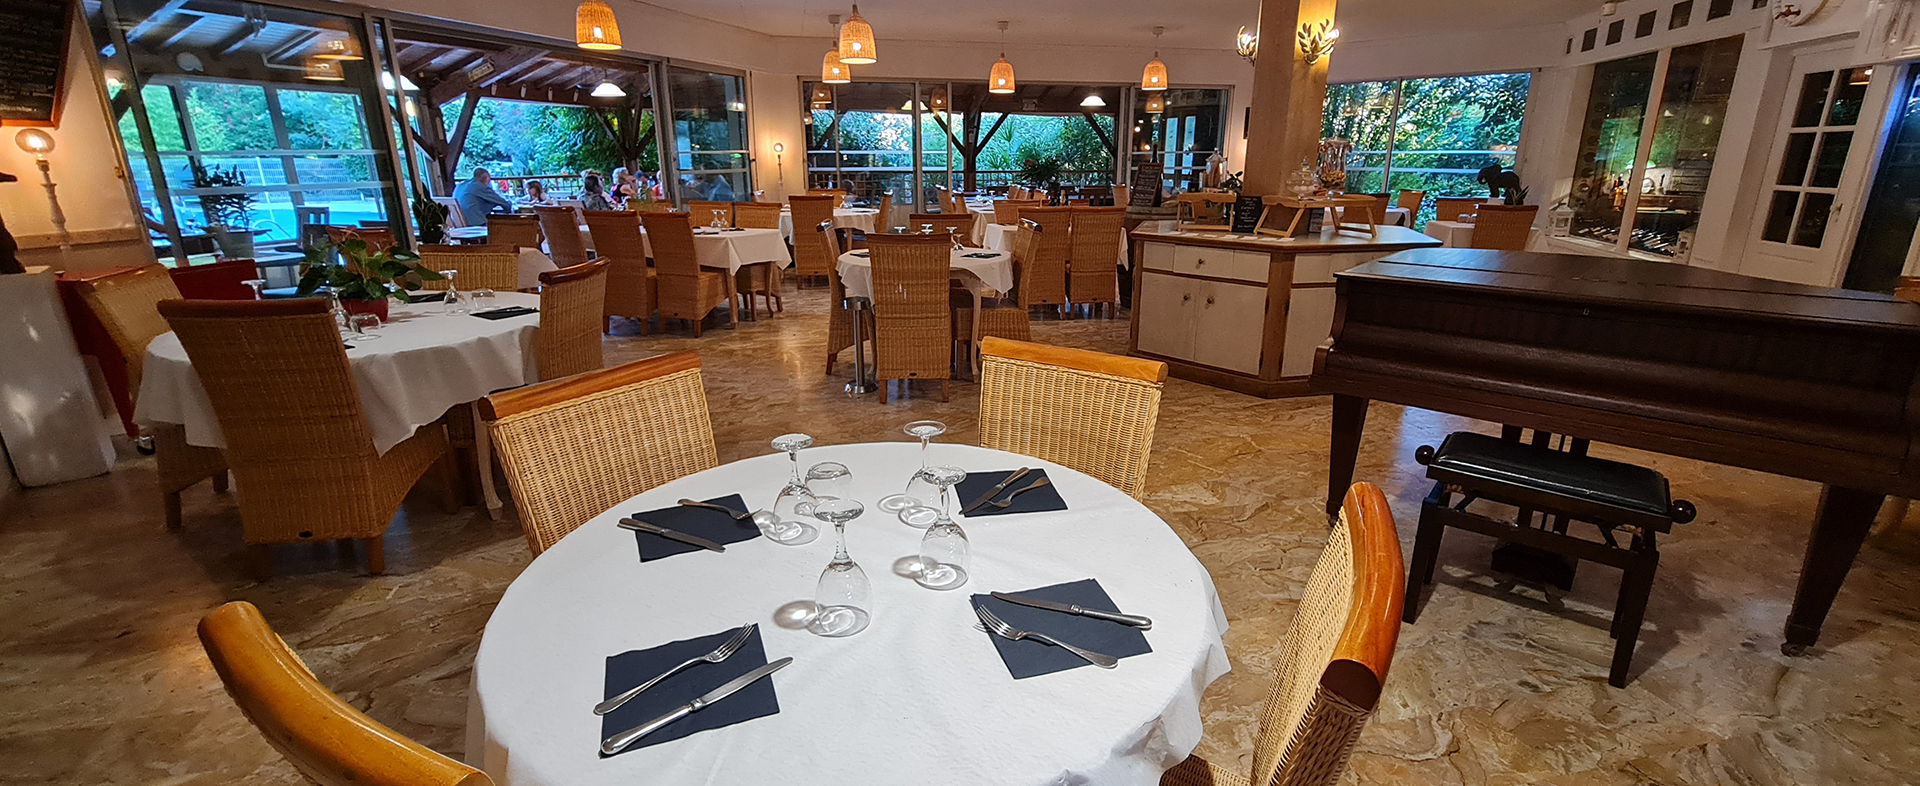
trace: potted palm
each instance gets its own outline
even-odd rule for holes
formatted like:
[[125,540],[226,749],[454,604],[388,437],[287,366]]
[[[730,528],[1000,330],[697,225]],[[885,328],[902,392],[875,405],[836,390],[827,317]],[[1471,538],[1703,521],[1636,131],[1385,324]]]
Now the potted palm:
[[300,267],[300,280],[297,293],[301,297],[313,296],[323,287],[330,287],[340,300],[342,307],[350,314],[374,314],[384,321],[389,317],[389,300],[405,297],[403,293],[420,289],[425,281],[445,280],[438,272],[423,267],[418,256],[399,248],[378,250],[359,238],[350,238],[337,244],[323,243],[310,249]]
[[1065,165],[1060,159],[1049,157],[1024,159],[1017,174],[1023,182],[1044,188],[1050,197],[1058,195],[1060,188],[1060,177]]
[[[223,257],[230,259],[246,259],[255,256],[254,237],[251,230],[253,196],[246,193],[201,194],[199,200],[208,228]],[[245,174],[237,165],[231,167],[207,166],[190,159],[191,187],[198,189],[242,188],[248,185]]]

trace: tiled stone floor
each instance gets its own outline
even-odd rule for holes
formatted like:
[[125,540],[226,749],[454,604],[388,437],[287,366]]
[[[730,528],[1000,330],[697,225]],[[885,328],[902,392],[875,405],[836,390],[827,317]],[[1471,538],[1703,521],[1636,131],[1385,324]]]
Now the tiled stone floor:
[[[1406,626],[1381,708],[1362,739],[1347,781],[1386,784],[1910,784],[1920,778],[1920,595],[1915,594],[1920,526],[1875,537],[1846,584],[1815,655],[1791,660],[1778,654],[1780,635],[1818,487],[1803,481],[1602,447],[1597,452],[1657,466],[1701,516],[1668,539],[1632,681],[1624,691],[1606,686],[1607,620],[1618,574],[1588,565],[1563,608],[1551,609],[1530,591],[1503,589],[1483,572],[1489,545],[1471,534],[1450,535],[1438,587],[1418,625]],[[148,461],[128,453],[113,475],[30,492],[0,517],[0,783],[269,784],[299,781],[225,697],[192,632],[199,614],[230,598],[254,601],[327,684],[376,718],[444,753],[461,756],[469,663],[492,605],[529,559],[517,526],[473,512],[442,513],[430,488],[417,493],[388,535],[389,573],[366,577],[358,559],[326,545],[276,547],[276,578],[259,584],[244,578],[236,502],[202,486],[186,493],[186,530],[163,530]],[[1176,380],[1168,384],[1145,502],[1178,531],[1212,573],[1232,624],[1227,644],[1235,670],[1207,692],[1204,756],[1246,764],[1276,645],[1326,533],[1321,515],[1329,408],[1325,398],[1264,401]],[[959,382],[945,405],[930,385],[884,407],[870,398],[850,401],[822,371],[823,297],[815,290],[790,294],[782,317],[691,335],[633,336],[628,322],[608,344],[609,363],[685,348],[700,352],[722,461],[763,453],[771,436],[799,429],[827,442],[901,439],[899,423],[928,416],[949,422],[952,440],[973,441],[978,388]],[[1408,539],[1425,485],[1410,454],[1452,429],[1489,425],[1376,405],[1357,474],[1386,488]],[[1125,321],[1037,321],[1037,340],[1124,352]]]

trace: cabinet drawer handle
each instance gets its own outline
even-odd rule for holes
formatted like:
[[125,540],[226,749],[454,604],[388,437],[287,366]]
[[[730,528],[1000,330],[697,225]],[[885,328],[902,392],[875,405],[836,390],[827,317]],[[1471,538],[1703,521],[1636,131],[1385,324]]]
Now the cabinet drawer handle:
[[1204,265],[1206,261],[1204,258],[1196,258],[1196,265]]
[[1186,302],[1191,300],[1191,294],[1183,294],[1182,301]]
[[1214,297],[1210,296],[1206,298],[1206,303],[1209,307],[1214,304]]

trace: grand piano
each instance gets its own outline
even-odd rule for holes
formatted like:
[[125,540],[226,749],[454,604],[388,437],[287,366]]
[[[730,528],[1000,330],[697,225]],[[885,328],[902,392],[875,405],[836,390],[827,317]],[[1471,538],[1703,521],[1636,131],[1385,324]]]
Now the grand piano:
[[1873,294],[1805,286],[1657,262],[1569,255],[1462,249],[1410,250],[1339,273],[1332,339],[1317,352],[1311,388],[1334,396],[1327,512],[1337,514],[1342,493],[1350,484],[1370,399],[1815,481],[1824,484],[1785,632],[1784,653],[1797,656],[1816,642],[1823,622],[1886,494],[1920,498],[1920,459],[1913,443],[1920,426],[1920,306]]

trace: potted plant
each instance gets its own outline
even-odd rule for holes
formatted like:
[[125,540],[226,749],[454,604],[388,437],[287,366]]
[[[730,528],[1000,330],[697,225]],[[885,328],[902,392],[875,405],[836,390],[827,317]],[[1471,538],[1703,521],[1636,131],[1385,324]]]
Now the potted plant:
[[323,287],[330,287],[340,300],[342,307],[350,314],[372,313],[384,321],[389,317],[389,300],[403,297],[405,292],[418,290],[425,281],[445,279],[437,272],[423,267],[418,256],[401,249],[378,249],[357,238],[350,238],[337,244],[323,243],[310,249],[300,267],[299,297],[313,296]]
[[420,242],[430,244],[446,243],[446,225],[450,212],[448,207],[434,200],[423,191],[416,187],[411,207],[419,229]]
[[[253,196],[245,193],[200,194],[199,201],[207,222],[208,230],[224,257],[230,259],[252,258],[255,254],[254,237],[251,230]],[[191,186],[196,189],[240,188],[248,185],[245,174],[237,165],[225,168],[204,165],[196,160],[190,160]]]
[[1053,156],[1034,159],[1030,158],[1023,161],[1019,170],[1019,176],[1022,181],[1044,188],[1050,196],[1057,195],[1060,187],[1059,181],[1060,175],[1064,168],[1063,162]]

